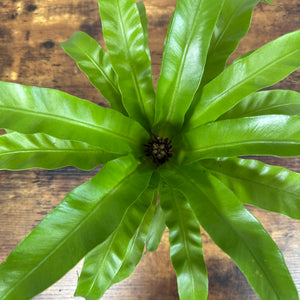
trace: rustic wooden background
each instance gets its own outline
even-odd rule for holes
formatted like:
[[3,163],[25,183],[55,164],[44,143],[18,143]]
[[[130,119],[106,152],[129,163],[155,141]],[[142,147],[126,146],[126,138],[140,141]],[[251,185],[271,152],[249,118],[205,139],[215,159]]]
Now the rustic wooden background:
[[[77,30],[82,30],[94,37],[103,45],[103,39],[96,0],[23,0],[1,0],[0,5],[0,80],[59,89],[106,106],[105,101],[80,72],[73,61],[67,56],[59,46],[59,42],[65,41]],[[54,171],[36,170],[18,172],[0,171],[0,261],[4,260],[9,253],[25,235],[29,233],[49,211],[59,204],[69,190],[91,178],[97,171],[85,172],[72,168],[65,168]],[[166,232],[160,247],[156,253],[147,254],[131,277],[125,281],[112,287],[105,295],[103,299],[134,300],[173,300],[178,299],[175,274],[172,268],[169,257],[168,232]],[[274,6],[259,4],[255,10],[251,29],[248,35],[242,42],[234,56],[259,47],[265,43],[283,34],[300,28],[300,0],[274,0],[282,6]],[[205,253],[210,283],[210,291],[209,300],[235,300],[258,299],[235,264],[212,243],[205,231],[203,235]],[[250,210],[259,218],[284,253],[287,264],[300,292],[300,222],[278,215],[251,208]],[[145,0],[149,21],[149,33],[155,84],[159,74],[163,42],[170,16],[176,4],[176,0]],[[76,284],[77,272],[80,272],[80,263],[60,281],[34,299],[72,299]],[[266,162],[287,167],[300,173],[300,159],[296,158],[291,159],[263,158]],[[276,85],[277,88],[300,90],[300,71]]]

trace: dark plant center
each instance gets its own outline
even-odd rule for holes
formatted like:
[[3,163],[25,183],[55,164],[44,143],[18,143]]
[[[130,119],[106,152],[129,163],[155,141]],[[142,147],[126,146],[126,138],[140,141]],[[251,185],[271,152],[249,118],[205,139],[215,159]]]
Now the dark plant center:
[[159,166],[168,161],[171,156],[172,158],[172,143],[170,139],[168,138],[163,138],[156,136],[152,136],[148,143],[144,145],[145,149],[145,155],[149,157],[151,157],[152,161],[158,166]]

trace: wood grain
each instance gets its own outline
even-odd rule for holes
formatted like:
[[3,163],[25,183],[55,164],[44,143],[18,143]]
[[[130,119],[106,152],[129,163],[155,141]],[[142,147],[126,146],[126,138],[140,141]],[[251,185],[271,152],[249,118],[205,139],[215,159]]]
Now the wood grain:
[[[59,43],[68,39],[75,30],[83,30],[95,38],[104,45],[96,0],[47,0],[11,0],[1,0],[0,7],[0,80],[59,89],[102,105],[108,105],[103,98],[78,69],[75,64],[59,47]],[[35,170],[18,172],[0,171],[0,262],[4,259],[23,237],[31,231],[49,211],[58,205],[68,191],[92,177],[98,170],[86,172],[71,168],[64,168],[55,171]],[[105,295],[103,299],[140,300],[173,300],[178,299],[175,274],[172,268],[169,257],[168,232],[166,232],[159,249],[156,253],[147,254],[129,279],[112,287]],[[255,49],[283,34],[300,28],[300,0],[278,1],[279,6],[259,4],[255,10],[252,25],[248,35],[242,42],[233,56],[234,58],[250,50]],[[207,234],[203,230],[203,239],[210,284],[209,300],[252,300],[257,298],[244,277],[234,263],[212,243]],[[249,208],[270,233],[285,255],[286,261],[300,291],[300,222],[257,209]],[[155,84],[159,75],[163,43],[170,16],[176,4],[176,0],[145,0],[148,15],[150,44]],[[73,299],[77,278],[76,272],[80,272],[80,263],[62,279],[35,299]],[[292,89],[300,92],[300,73],[298,70],[288,78],[277,84],[275,88]],[[262,158],[266,162],[287,167],[300,173],[300,159]]]

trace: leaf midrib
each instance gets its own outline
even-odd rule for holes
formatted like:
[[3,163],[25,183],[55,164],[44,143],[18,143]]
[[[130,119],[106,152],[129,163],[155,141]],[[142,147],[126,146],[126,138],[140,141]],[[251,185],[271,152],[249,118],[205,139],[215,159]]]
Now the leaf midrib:
[[92,129],[93,130],[106,132],[106,134],[107,134],[118,137],[130,143],[135,145],[139,145],[139,143],[133,139],[128,136],[122,135],[124,134],[117,133],[109,129],[109,128],[98,125],[94,125],[90,123],[83,122],[82,120],[74,119],[72,119],[66,116],[60,116],[55,114],[55,115],[50,113],[33,111],[22,108],[10,107],[2,105],[0,105],[0,108],[3,108],[4,111],[10,111],[14,112],[19,111],[22,113],[39,117],[42,115],[42,116],[47,117],[47,116],[55,120],[57,120],[77,126],[81,125],[86,128]]
[[211,49],[214,51],[215,51],[222,39],[225,34],[225,33],[230,25],[233,18],[233,17],[237,15],[237,11],[239,10],[242,3],[242,1],[238,4],[241,4],[236,6],[234,11],[231,15],[227,22],[226,21],[226,25],[227,26],[223,27],[223,29],[221,33],[216,40],[216,41]]
[[284,191],[276,186],[270,186],[265,183],[266,182],[259,181],[255,181],[248,178],[234,176],[231,174],[216,170],[216,169],[205,166],[203,167],[209,170],[213,173],[216,173],[221,175],[222,176],[226,176],[232,178],[241,182],[248,182],[255,185],[259,185],[263,186],[267,189],[270,189],[278,191],[280,193],[285,193],[291,195],[291,196],[299,199],[299,194],[284,190]]
[[[184,244],[184,248],[186,255],[188,266],[189,271],[190,269],[189,275],[193,274],[193,270],[191,262],[191,255],[189,247],[187,241],[187,236],[185,231],[186,227],[185,228],[182,216],[181,211],[178,207],[178,201],[175,194],[174,190],[172,189],[173,196],[174,202],[174,206],[175,206],[178,213],[177,215],[179,218],[179,225],[181,229],[181,231],[183,235]],[[192,283],[192,294],[194,297],[195,293],[195,281],[194,276],[190,276]]]
[[[253,140],[249,141],[246,141],[234,142],[223,144],[216,144],[212,146],[210,146],[199,148],[191,148],[187,150],[182,150],[187,153],[191,152],[198,153],[221,149],[224,148],[229,148],[242,145],[261,144],[279,144],[300,145],[300,141],[294,140],[287,141],[269,140]],[[299,152],[300,154],[300,149]],[[258,154],[260,153],[255,153]]]
[[269,278],[268,274],[265,271],[261,266],[261,264],[259,260],[257,259],[252,250],[250,246],[250,249],[247,242],[248,241],[244,239],[242,235],[239,234],[239,232],[236,232],[235,228],[229,223],[227,221],[219,211],[215,204],[213,203],[203,190],[203,189],[200,188],[198,184],[194,179],[195,178],[190,177],[189,174],[185,174],[186,177],[190,179],[194,186],[196,186],[204,193],[211,204],[215,209],[214,211],[216,212],[218,216],[222,219],[225,224],[229,224],[228,225],[235,234],[240,237],[240,239],[246,247],[246,249],[250,252],[252,257],[255,259],[256,263],[260,268],[265,275],[274,293],[276,294],[278,300],[279,298],[280,300],[280,295],[279,297],[276,289],[274,289],[272,278]]
[[[98,270],[94,276],[94,278],[90,286],[89,290],[85,296],[89,295],[91,292],[99,275],[100,275],[102,262],[104,262],[110,253],[119,230],[124,226],[123,222],[127,216],[128,211],[131,209],[133,204],[140,200],[139,199],[138,197],[127,209],[125,213],[122,218],[121,222],[115,230],[110,238],[109,244],[106,251],[105,255],[101,263],[99,268],[98,266]],[[151,206],[151,204],[149,207],[143,215],[143,216],[140,221],[139,224],[134,232],[127,245],[127,250],[122,260],[117,269],[117,270],[114,271],[114,275],[109,280],[106,286],[106,287],[110,287],[112,284],[116,275],[117,275],[124,263],[130,251],[134,247],[134,243],[131,244],[130,250],[128,250],[131,242],[132,240],[136,240],[139,232],[147,215],[148,211]]]
[[113,278],[109,281],[110,287],[114,282],[115,277],[116,277],[123,266],[128,256],[131,252],[136,244],[136,240],[138,240],[141,229],[143,227],[144,223],[145,220],[148,215],[149,211],[151,208],[152,204],[150,204],[150,205],[146,211],[143,215],[138,226],[128,244],[127,250],[125,255],[124,256],[123,260],[118,269],[115,273]]
[[104,257],[101,258],[101,262],[99,258],[100,265],[101,266],[97,265],[97,271],[94,275],[92,282],[90,285],[89,289],[85,295],[83,296],[87,297],[90,294],[93,289],[98,278],[100,272],[102,271],[103,263],[106,261],[112,247],[118,231],[120,228],[122,221],[123,223],[124,217],[125,217],[128,210],[129,209],[127,209],[125,214],[124,214],[120,223],[113,233],[110,237],[109,244],[105,252],[105,253]]
[[[172,93],[171,100],[168,102],[171,104],[168,110],[168,113],[163,123],[163,124],[167,124],[169,121],[174,112],[174,108],[175,104],[174,98],[176,98],[177,92],[179,88],[182,75],[185,64],[187,53],[192,40],[192,37],[195,31],[196,25],[197,22],[193,22],[192,29],[189,31],[189,35],[187,43],[185,43],[185,48],[181,59],[180,60],[181,63],[178,71],[178,75],[176,76],[175,87],[176,88],[172,89]],[[203,1],[201,0],[198,3],[195,17],[197,16],[197,12],[200,11],[199,8],[203,3]],[[172,22],[171,26],[174,27],[174,22]],[[193,97],[193,95],[191,95],[191,100]],[[203,74],[203,70],[202,68],[202,72]]]
[[[280,59],[276,59],[272,62],[271,63],[260,68],[249,76],[240,81],[239,81],[228,89],[223,90],[221,93],[216,95],[213,99],[211,98],[206,98],[205,100],[199,101],[199,105],[201,103],[202,108],[204,104],[207,103],[206,107],[207,108],[202,111],[202,115],[213,108],[213,106],[217,104],[229,95],[233,93],[234,93],[234,91],[247,82],[251,80],[265,70],[271,68],[273,65],[278,64],[282,61],[300,51],[299,49],[297,49],[285,55],[280,57]],[[210,82],[210,86],[212,85],[214,81]],[[222,75],[218,75],[222,77],[223,77]],[[221,77],[217,77],[217,78],[221,78]],[[246,57],[249,58],[250,56]],[[199,117],[196,118],[199,119]]]
[[[139,105],[139,107],[141,110],[143,116],[148,120],[143,101],[141,93],[138,82],[136,71],[134,67],[133,68],[134,64],[130,63],[129,65],[132,72],[130,72],[132,77],[135,91]],[[132,59],[130,51],[126,51],[129,49],[126,32],[130,32],[130,30],[126,31],[125,30],[125,26],[124,21],[122,17],[122,11],[120,7],[120,2],[121,1],[117,0],[117,5],[118,15],[120,20],[120,24],[123,40],[125,44],[126,54],[127,57],[128,55],[128,60],[132,63]]]
[[82,224],[84,224],[86,221],[88,219],[95,213],[97,209],[95,208],[98,206],[108,197],[117,190],[124,181],[129,179],[137,170],[138,166],[136,166],[136,167],[131,173],[126,175],[122,180],[118,182],[116,186],[115,186],[110,190],[102,197],[100,199],[94,206],[94,208],[90,210],[90,211],[75,227],[72,231],[69,231],[70,234],[64,239],[63,238],[54,249],[50,251],[50,253],[43,259],[34,268],[23,277],[22,277],[20,281],[19,279],[16,284],[9,289],[4,296],[4,299],[12,292],[23,282],[42,265],[43,265],[45,261],[61,248],[71,237],[73,235],[78,231]]
[[[300,101],[299,103],[291,102],[289,103],[278,104],[272,105],[267,105],[262,108],[254,109],[251,111],[246,111],[242,113],[235,117],[236,118],[246,117],[250,117],[253,116],[253,113],[258,113],[263,112],[267,110],[283,107],[293,106],[295,105],[300,106]],[[296,112],[295,115],[297,114]],[[232,118],[234,117],[229,117]]]
[[[75,153],[79,152],[90,153],[103,153],[105,152],[101,149],[33,149],[17,150],[1,152],[1,148],[0,150],[0,157],[2,156],[14,154],[31,153],[41,153],[45,152],[49,153],[53,152],[58,153]],[[112,152],[108,152],[106,153],[110,153]]]
[[[86,49],[82,49],[79,45],[75,44],[84,54],[86,57],[90,59],[90,60],[103,76],[113,89],[114,89],[115,93],[121,96],[119,91],[115,84],[106,73],[107,72],[103,71],[104,69],[104,68],[102,69],[100,65],[95,61],[93,57],[89,55],[89,53],[84,50]],[[99,53],[101,50],[98,49]],[[105,51],[104,48],[103,51]],[[105,52],[104,55],[106,54]]]

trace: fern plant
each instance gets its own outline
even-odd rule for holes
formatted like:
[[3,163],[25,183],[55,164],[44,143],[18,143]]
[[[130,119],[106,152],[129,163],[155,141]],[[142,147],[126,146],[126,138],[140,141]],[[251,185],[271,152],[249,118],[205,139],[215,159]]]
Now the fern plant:
[[100,298],[109,287],[129,276],[142,257],[146,245],[147,252],[156,250],[166,225],[169,229],[170,255],[177,277],[180,300],[206,299],[208,294],[208,282],[201,240],[200,225],[205,229],[215,243],[234,260],[261,299],[299,300],[299,296],[280,250],[257,219],[242,204],[249,204],[300,220],[300,175],[286,169],[265,164],[253,159],[238,158],[245,155],[300,156],[300,94],[287,90],[260,90],[278,82],[300,67],[300,30],[285,35],[243,56],[226,66],[226,62],[248,30],[253,9],[259,0],[179,0],[170,22],[164,47],[160,77],[155,92],[153,85],[145,8],[143,2],[137,3],[133,0],[98,0],[107,52],[94,40],[83,32],[77,32],[61,46],[77,63],[93,84],[111,104],[111,108],[105,108],[56,90],[25,86],[13,83],[0,82],[0,127],[7,131],[0,139],[0,168],[8,170],[22,170],[32,168],[53,169],[68,166],[89,170],[104,163],[103,168],[94,178],[71,191],[59,205],[17,246],[0,266],[0,299],[5,300],[30,299],[58,280],[80,260],[85,259],[75,295],[91,300]]

